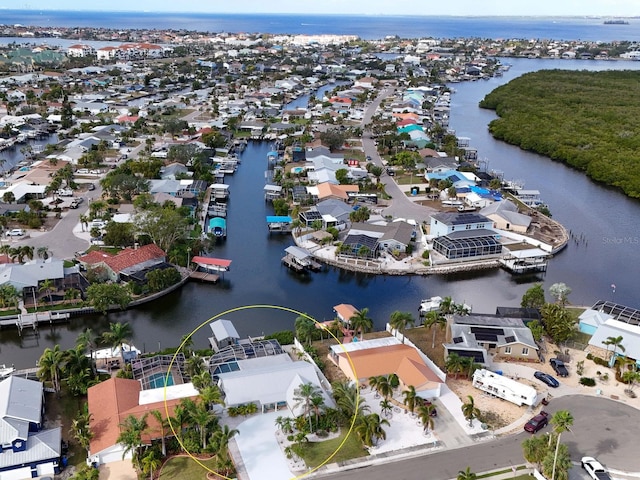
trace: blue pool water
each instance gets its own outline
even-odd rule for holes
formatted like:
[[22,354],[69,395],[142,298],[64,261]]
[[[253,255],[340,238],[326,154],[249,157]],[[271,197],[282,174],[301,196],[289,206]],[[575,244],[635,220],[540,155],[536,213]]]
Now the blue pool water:
[[[150,376],[149,381],[150,388],[163,388],[166,386],[170,386],[174,385],[173,375],[166,376],[166,372],[164,373],[157,373]],[[166,379],[166,384],[164,383]]]
[[296,167],[292,168],[292,173],[298,174],[303,172],[304,170],[304,168],[302,167]]
[[22,172],[26,171],[29,171],[30,169],[30,167],[22,167],[18,170]]

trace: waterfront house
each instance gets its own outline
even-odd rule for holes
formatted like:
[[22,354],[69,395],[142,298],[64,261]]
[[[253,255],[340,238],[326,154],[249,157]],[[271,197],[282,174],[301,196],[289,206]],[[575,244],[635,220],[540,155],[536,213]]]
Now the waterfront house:
[[400,381],[400,389],[404,389],[410,386],[414,386],[419,397],[426,398],[439,397],[444,380],[429,366],[416,348],[402,343],[396,337],[385,337],[377,339],[360,341],[331,346],[329,352],[329,359],[340,368],[347,377],[361,385],[367,385],[371,377],[393,374],[395,373]]
[[519,213],[516,205],[510,200],[506,199],[501,201],[495,202],[481,209],[479,213],[493,221],[494,227],[501,230],[512,231],[523,234],[527,232],[532,220],[530,216]]
[[517,361],[538,362],[538,347],[529,329],[520,318],[500,317],[493,315],[484,315],[473,314],[469,315],[454,315],[449,325],[447,338],[451,339],[450,343],[444,344],[445,356],[455,353],[462,357],[469,357],[479,364],[489,365],[492,361]]
[[10,376],[0,382],[0,479],[14,479],[33,478],[45,475],[54,475],[59,473],[60,469],[59,463],[61,455],[61,427],[47,430],[41,430],[43,423],[42,417],[44,405],[43,386],[41,382],[30,380],[16,376]]
[[151,270],[166,267],[166,253],[155,244],[149,244],[136,248],[126,248],[114,255],[108,253],[103,251],[94,250],[85,255],[77,258],[78,262],[86,268],[90,268],[103,267],[109,280],[116,282],[123,280],[134,280],[140,282],[144,281],[144,274]]
[[[180,402],[182,398],[190,398],[195,400],[198,396],[198,391],[189,383],[174,385],[169,385],[165,388],[157,388],[143,391],[140,380],[113,377],[89,388],[87,393],[88,399],[88,410],[91,415],[90,426],[93,436],[90,442],[89,453],[89,461],[98,465],[119,461],[128,458],[132,458],[132,450],[126,451],[126,446],[117,442],[121,432],[121,425],[130,414],[139,419],[145,416],[148,427],[142,435],[142,445],[150,445],[152,440],[160,439],[162,430],[154,416],[149,413],[155,410],[159,411],[163,419],[167,419],[167,409],[170,417],[174,414],[175,408]],[[158,378],[162,379],[166,375],[166,371],[160,373]]]
[[432,215],[430,222],[430,235],[436,237],[442,236],[461,231],[486,230],[493,228],[493,222],[485,216],[475,213],[441,212]]
[[317,191],[317,197],[318,201],[322,201],[332,199],[340,200],[344,202],[348,202],[348,192],[359,192],[359,185],[337,185],[329,182],[319,183],[316,187]]
[[404,221],[395,221],[388,224],[384,234],[378,240],[379,249],[382,249],[392,253],[398,252],[405,253],[411,241],[414,231],[414,226]]
[[351,304],[340,304],[333,307],[335,313],[337,318],[342,322],[348,326],[350,326],[350,322],[351,318],[359,313],[359,310]]
[[254,403],[263,414],[271,410],[288,410],[294,416],[304,415],[304,405],[296,401],[296,391],[302,384],[311,384],[319,390],[327,407],[336,407],[334,402],[327,390],[328,383],[320,371],[311,363],[303,361],[295,361],[286,353],[262,357],[236,360],[234,370],[218,374],[218,383],[225,396],[225,406],[232,407]]

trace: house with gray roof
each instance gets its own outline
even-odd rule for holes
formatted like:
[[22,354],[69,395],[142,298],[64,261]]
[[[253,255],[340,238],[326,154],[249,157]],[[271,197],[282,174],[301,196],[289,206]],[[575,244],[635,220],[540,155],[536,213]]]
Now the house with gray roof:
[[453,352],[462,357],[471,357],[476,363],[489,364],[493,361],[520,361],[539,362],[538,347],[529,328],[525,326],[523,320],[518,318],[500,317],[493,315],[473,315],[453,315],[452,321],[449,326],[451,342],[444,344],[446,357]]
[[58,259],[50,258],[46,260],[37,259],[24,264],[12,263],[0,265],[0,285],[10,284],[15,287],[18,292],[31,295],[31,290],[37,290],[40,282],[47,280],[52,280],[55,285],[60,285],[65,276],[64,262]]
[[234,325],[230,320],[220,319],[210,323],[210,327],[213,335],[209,340],[213,349],[217,352],[221,349],[239,343],[240,337]]
[[388,224],[383,236],[378,239],[379,248],[391,252],[398,251],[404,253],[409,245],[411,241],[414,231],[414,226],[404,221],[395,221]]
[[53,475],[59,473],[59,461],[61,454],[61,427],[41,431],[43,408],[43,387],[42,383],[15,376],[11,376],[0,382],[0,478],[7,479],[33,478],[43,475]]
[[494,222],[495,228],[502,230],[513,231],[517,233],[526,233],[530,225],[532,220],[530,216],[518,212],[518,207],[510,200],[506,199],[501,201],[495,202],[481,209],[478,213],[490,219]]

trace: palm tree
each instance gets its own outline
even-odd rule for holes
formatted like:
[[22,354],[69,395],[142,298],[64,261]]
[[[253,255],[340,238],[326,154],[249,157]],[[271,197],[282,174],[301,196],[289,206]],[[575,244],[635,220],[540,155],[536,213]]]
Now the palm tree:
[[150,413],[155,419],[157,421],[159,430],[161,434],[161,448],[162,456],[166,458],[166,442],[167,432],[171,427],[167,418],[163,417],[162,413],[158,410],[151,410]]
[[390,397],[393,393],[393,389],[391,385],[389,377],[385,375],[382,375],[369,378],[369,384],[371,388],[375,389],[378,394],[382,395],[385,399]]
[[141,460],[141,464],[143,473],[150,475],[150,480],[153,480],[154,472],[158,470],[162,465],[162,460],[159,455],[157,450],[152,448],[147,451]]
[[477,476],[475,473],[470,470],[470,467],[467,467],[466,470],[462,471],[462,470],[458,472],[457,479],[458,480],[476,480]]
[[132,452],[134,461],[139,469],[141,468],[139,454],[139,450],[142,446],[142,434],[147,428],[146,414],[139,418],[133,415],[128,415],[120,425],[120,434],[117,439],[117,443],[121,443],[125,447],[123,451],[123,459],[130,452]]
[[88,404],[85,404],[84,411],[79,413],[72,422],[71,429],[72,434],[78,442],[87,452],[88,457],[90,450],[90,442],[94,435],[90,427],[90,423],[92,416],[92,414],[88,412]]
[[291,434],[293,431],[293,418],[289,417],[278,416],[275,422],[279,429],[284,433]]
[[410,312],[406,312],[398,311],[394,311],[390,317],[390,326],[394,329],[402,333],[402,343],[404,343],[405,337],[404,332],[406,328],[410,326],[414,326],[415,320]]
[[433,430],[435,422],[432,415],[435,410],[435,406],[432,404],[424,404],[424,403],[418,406],[417,411],[418,416],[423,426],[424,431],[426,434],[429,430]]
[[472,378],[475,371],[482,366],[474,361],[473,357],[462,357],[460,360],[460,371],[465,373],[468,379]]
[[461,406],[464,417],[469,421],[469,426],[472,427],[474,419],[479,417],[481,413],[479,409],[475,405],[473,396],[469,395],[467,397],[467,401]]
[[316,430],[319,425],[319,418],[321,413],[324,409],[325,405],[325,400],[322,395],[318,393],[311,398],[311,408],[315,414],[316,426]]
[[615,337],[611,336],[601,343],[607,346],[607,351],[609,351],[609,346],[613,346],[613,350],[609,359],[610,359],[616,355],[618,348],[623,354],[626,350],[622,344],[623,340],[623,336],[619,336]]
[[52,297],[51,295],[55,285],[54,284],[53,280],[49,279],[45,279],[45,280],[41,282],[39,290],[39,292],[44,292],[48,295],[50,305],[52,302]]
[[404,396],[403,403],[406,407],[407,405],[408,410],[412,413],[414,412],[419,397],[418,397],[414,386],[410,385],[407,389],[402,392],[403,398]]
[[228,425],[224,425],[221,429],[219,429],[213,434],[212,439],[214,443],[215,447],[216,453],[221,459],[224,462],[229,459],[228,446],[231,439],[236,435],[240,433],[237,429],[231,429]]
[[380,401],[381,414],[387,418],[390,418],[392,414],[393,406],[393,405],[388,399],[384,399]]
[[220,388],[216,385],[210,385],[203,388],[199,391],[202,402],[210,408],[211,405],[214,404],[224,405],[224,400]]
[[552,415],[551,423],[554,427],[553,426],[553,431],[557,436],[556,446],[554,456],[554,460],[551,480],[555,480],[555,473],[559,447],[560,443],[561,434],[566,431],[570,431],[570,429],[573,424],[574,419],[570,412],[566,410],[559,410]]
[[303,383],[294,390],[294,395],[293,399],[295,403],[294,408],[296,409],[301,406],[303,406],[303,414],[308,416],[310,430],[312,430],[311,413],[312,398],[321,394],[320,388],[311,383]]
[[44,246],[42,246],[37,248],[37,254],[38,258],[40,258],[44,260],[46,260],[49,258],[49,254],[48,247]]
[[60,349],[60,345],[56,344],[53,349],[47,347],[44,351],[38,362],[39,369],[38,372],[38,378],[42,381],[50,380],[56,393],[60,393],[60,374],[64,359],[64,352]]
[[364,307],[362,310],[356,312],[349,320],[350,326],[353,330],[360,334],[361,339],[363,334],[373,329],[373,320],[368,317],[369,309]]
[[332,383],[333,396],[335,400],[343,419],[351,419],[362,415],[369,410],[369,408],[360,397],[357,386],[353,382],[347,381],[341,382],[337,381]]
[[82,346],[83,351],[88,348],[91,362],[92,373],[94,373],[95,368],[94,361],[94,352],[97,348],[98,339],[91,328],[87,328],[82,332],[80,333],[76,339],[76,346]]
[[102,337],[105,343],[113,349],[119,348],[123,365],[125,361],[123,344],[130,340],[133,333],[129,323],[121,323],[110,323],[109,327],[109,331],[103,333]]
[[18,254],[20,263],[22,263],[22,261],[25,257],[29,259],[30,260],[32,260],[34,256],[34,246],[24,245],[18,248]]
[[366,415],[360,418],[354,429],[356,433],[365,446],[372,446],[376,443],[378,439],[386,439],[386,433],[382,427],[384,425],[390,426],[390,423],[385,419],[381,419],[379,415],[373,412],[372,414]]
[[191,418],[200,434],[201,445],[203,450],[206,449],[207,443],[207,437],[210,427],[217,425],[217,416],[204,405],[200,404],[196,404],[196,408],[190,412]]
[[445,361],[445,368],[447,373],[451,373],[455,374],[456,378],[458,378],[458,374],[464,369],[464,362],[463,357],[460,357],[456,352],[450,352]]
[[189,357],[186,361],[186,367],[187,373],[191,379],[202,372],[204,369],[205,365],[202,357],[198,355],[194,355]]
[[204,370],[198,374],[193,376],[191,380],[194,387],[200,392],[204,389],[208,387],[212,386],[213,381],[211,375],[208,370]]
[[433,331],[432,344],[432,348],[435,348],[435,343],[436,327],[445,328],[447,324],[447,320],[445,316],[438,310],[434,310],[427,313],[423,324],[424,328],[429,328]]
[[306,315],[301,315],[295,319],[294,325],[296,336],[303,342],[310,346],[312,342],[314,333],[316,332],[316,322],[310,317]]

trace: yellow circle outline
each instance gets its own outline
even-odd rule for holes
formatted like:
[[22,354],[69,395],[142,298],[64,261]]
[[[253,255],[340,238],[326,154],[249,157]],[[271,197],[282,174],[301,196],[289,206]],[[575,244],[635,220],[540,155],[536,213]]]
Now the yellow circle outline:
[[[167,402],[167,384],[171,374],[171,370],[177,356],[182,350],[186,344],[196,332],[206,325],[224,315],[250,309],[275,309],[297,314],[298,315],[312,320],[335,339],[341,347],[346,356],[352,370],[357,380],[357,373],[355,367],[349,354],[343,343],[329,330],[324,328],[322,324],[309,315],[290,308],[276,305],[260,304],[254,305],[247,305],[230,309],[220,313],[206,320],[192,330],[190,334],[184,338],[182,342],[174,354],[169,365],[165,378],[163,390],[163,396],[165,411],[170,428],[176,439],[186,454],[198,464],[206,470],[227,480],[232,480],[232,479],[212,470],[195,457],[191,452],[186,449],[180,437],[177,433],[172,423]],[[356,379],[356,400],[355,411],[350,424],[349,429],[343,440],[340,444],[321,464],[299,476],[293,477],[289,480],[295,480],[303,478],[311,474],[329,462],[342,448],[348,439],[352,432],[356,422],[358,409],[361,400],[359,383]]]

